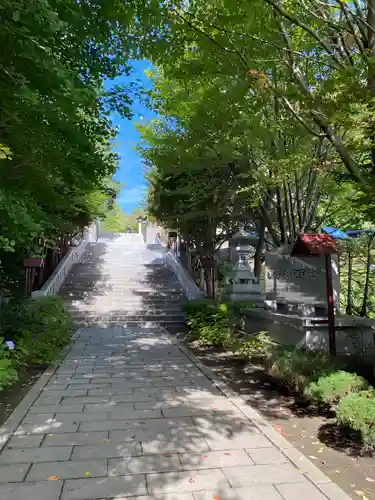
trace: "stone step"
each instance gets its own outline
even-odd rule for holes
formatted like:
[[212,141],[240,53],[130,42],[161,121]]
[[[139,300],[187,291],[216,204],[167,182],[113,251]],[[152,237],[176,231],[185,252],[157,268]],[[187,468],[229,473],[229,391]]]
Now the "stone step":
[[162,288],[167,290],[173,288],[171,289],[182,288],[178,281],[168,280],[161,281],[157,280],[134,280],[133,278],[125,279],[119,279],[113,280],[109,278],[105,280],[90,279],[77,276],[73,279],[65,282],[63,286],[78,286],[90,284],[90,286],[96,285],[101,286],[105,285],[112,286],[121,286],[129,288],[148,288],[153,287]]
[[67,290],[72,291],[90,291],[100,293],[105,291],[112,292],[127,292],[141,294],[148,294],[152,295],[165,294],[182,294],[181,287],[141,287],[121,285],[114,285],[110,283],[100,286],[97,283],[81,285],[77,284],[68,284],[64,285],[61,289],[62,291]]
[[162,309],[146,307],[140,303],[137,308],[132,305],[126,305],[121,304],[115,305],[101,305],[91,306],[86,304],[82,305],[74,305],[65,303],[65,307],[67,311],[73,314],[90,313],[97,313],[98,310],[109,313],[115,311],[125,314],[129,314],[140,313],[156,315],[160,314],[163,315],[168,314],[175,315],[185,314],[178,308],[169,308]]
[[158,324],[166,322],[173,323],[186,323],[186,316],[168,315],[163,316],[161,315],[145,315],[141,314],[139,315],[119,316],[118,314],[114,315],[102,313],[103,314],[99,313],[95,315],[77,315],[79,314],[72,315],[72,320],[74,324],[78,323],[87,322],[94,324],[103,321],[111,323],[115,323],[122,322],[126,323],[131,322],[135,323],[140,322],[152,322]]
[[66,302],[86,302],[90,303],[91,300],[95,301],[99,299],[99,297],[109,297],[121,301],[122,304],[126,303],[129,304],[142,304],[162,307],[167,304],[179,304],[185,300],[185,295],[177,296],[178,295],[170,296],[145,296],[141,297],[134,294],[113,294],[101,295],[96,292],[72,292],[66,291],[65,295],[59,294]]

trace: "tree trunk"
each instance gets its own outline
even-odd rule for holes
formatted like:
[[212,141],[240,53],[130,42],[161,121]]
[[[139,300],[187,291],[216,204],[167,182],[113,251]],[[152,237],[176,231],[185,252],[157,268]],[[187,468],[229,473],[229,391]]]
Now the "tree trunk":
[[368,295],[369,291],[369,281],[370,277],[371,261],[371,250],[373,237],[369,236],[367,248],[367,253],[366,274],[364,292],[362,307],[360,313],[360,317],[365,317],[367,314]]
[[346,314],[351,315],[353,314],[353,307],[352,286],[352,274],[353,260],[353,256],[351,251],[349,251],[348,254],[348,269],[347,290],[347,299]]
[[260,220],[259,229],[259,235],[254,258],[254,272],[255,276],[258,280],[259,281],[261,276],[261,272],[262,256],[263,251],[265,242],[265,224],[263,219]]

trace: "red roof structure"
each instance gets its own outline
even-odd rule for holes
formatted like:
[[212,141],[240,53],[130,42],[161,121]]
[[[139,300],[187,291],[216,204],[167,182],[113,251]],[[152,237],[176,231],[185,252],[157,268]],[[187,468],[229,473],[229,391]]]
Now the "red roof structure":
[[293,246],[291,252],[291,256],[325,256],[334,254],[338,252],[339,247],[337,241],[333,239],[330,235],[326,234],[301,234]]

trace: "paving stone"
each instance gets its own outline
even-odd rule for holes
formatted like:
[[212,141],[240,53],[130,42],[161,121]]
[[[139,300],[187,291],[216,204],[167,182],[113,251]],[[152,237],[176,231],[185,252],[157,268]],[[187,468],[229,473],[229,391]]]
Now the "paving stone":
[[30,466],[31,465],[26,463],[24,464],[10,465],[0,466],[0,483],[19,482],[23,481]]
[[0,484],[0,499],[5,500],[59,500],[63,482],[58,480],[58,481],[31,483],[16,483]]
[[120,420],[115,420],[104,422],[84,422],[80,424],[79,430],[83,432],[106,430],[124,430],[137,427],[144,428],[151,425],[153,428],[166,429],[172,427],[179,428],[183,428],[192,424],[192,420],[190,418],[170,419],[165,418],[161,419],[154,418],[156,419]]
[[30,408],[29,412],[32,413],[38,413],[38,414],[42,413],[46,414],[47,413],[76,413],[83,411],[83,404],[65,405],[61,404],[51,405],[40,405],[37,403]]
[[99,445],[81,445],[75,446],[72,456],[72,460],[87,459],[94,457],[97,458],[111,458],[122,457],[137,456],[142,454],[141,446],[139,442],[125,443],[105,443],[105,442]]
[[193,492],[194,500],[211,500],[219,497],[222,500],[284,500],[274,487],[270,485],[263,485],[265,486],[260,486],[244,488],[231,488],[229,489],[219,488],[207,491]]
[[70,388],[73,388],[78,385],[86,387],[90,384],[91,380],[89,379],[82,378],[78,379],[74,379],[70,377],[60,376],[62,377],[57,377],[52,379],[51,382],[56,384],[61,385],[65,384],[71,386]]
[[13,436],[8,443],[7,449],[17,448],[38,448],[41,443],[44,437],[43,435],[24,435],[22,436]]
[[162,441],[158,439],[154,440],[142,441],[142,449],[144,454],[147,455],[170,453],[182,453],[198,451],[209,451],[209,447],[204,439],[180,440],[176,440]]
[[223,468],[224,473],[232,487],[253,486],[260,484],[300,483],[306,481],[302,474],[294,467],[290,464],[280,464],[278,465],[264,465],[244,466]]
[[36,414],[28,413],[23,421],[23,424],[27,424],[44,425],[52,422],[53,421],[54,413],[46,414]]
[[101,500],[117,498],[121,500],[122,498],[143,495],[147,495],[147,491],[145,477],[141,475],[130,476],[112,477],[101,479],[90,478],[86,479],[70,480],[65,482],[64,488],[61,500]]
[[180,458],[184,470],[207,469],[227,467],[246,465],[254,465],[254,463],[244,450],[232,450],[228,451],[219,451],[200,453],[184,453]]
[[56,413],[54,419],[55,421],[62,422],[76,422],[99,421],[105,421],[109,419],[109,412],[101,411],[92,412],[66,413]]
[[14,434],[14,435],[37,434],[50,434],[75,432],[78,428],[78,423],[68,423],[56,422],[52,421],[52,422],[40,425],[34,424],[24,424],[18,427]]
[[223,430],[223,435],[216,437],[206,436],[206,440],[208,445],[211,450],[228,450],[233,449],[254,448],[258,448],[262,447],[266,448],[271,446],[270,441],[260,434],[253,434],[249,433],[235,434],[228,437],[225,436],[225,430]]
[[108,395],[106,396],[88,396],[76,398],[74,397],[70,397],[66,398],[62,401],[61,406],[72,406],[84,404],[84,405],[91,404],[100,404],[112,401],[112,397]]
[[138,428],[134,429],[109,431],[109,440],[115,443],[119,442],[134,441],[146,441],[151,439],[156,440],[156,439],[164,441],[167,441],[171,439],[171,435],[169,429],[163,429],[148,427],[144,429]]
[[67,390],[67,385],[69,384],[63,383],[59,383],[55,381],[50,380],[45,387],[44,386],[43,392],[56,391],[60,391]]
[[108,387],[104,388],[97,388],[89,389],[88,391],[88,395],[89,397],[94,396],[99,396],[118,395],[131,395],[132,393],[132,389],[130,388],[124,388],[122,389],[120,388],[116,390],[110,388],[109,384]]
[[119,459],[116,458],[108,460],[108,475],[111,476],[116,475],[139,474],[145,474],[154,472],[158,472],[181,471],[182,469],[178,454],[166,454],[164,455],[130,457]]
[[148,489],[150,494],[161,494],[175,492],[210,490],[217,488],[229,488],[229,485],[223,473],[220,469],[212,469],[208,470],[192,471],[176,472],[159,474],[149,474],[146,476]]
[[[135,409],[128,410],[117,406],[114,410],[110,412],[110,420],[123,419],[157,419],[163,417],[161,410],[133,410]],[[187,415],[181,415],[184,416],[189,416]]]
[[87,404],[85,404],[84,411],[87,412],[95,412],[103,410],[110,411],[115,409],[116,408],[120,407],[124,410],[134,411],[134,403],[130,402],[126,403],[119,403],[113,400],[107,400],[109,401],[99,403]]
[[68,479],[83,478],[89,475],[89,477],[107,477],[107,461],[104,459],[92,459],[90,460],[80,460],[53,462],[34,464],[31,469],[27,477],[27,481],[35,481],[48,480],[49,477],[54,476],[58,476],[62,479]]
[[[194,498],[193,493],[189,492],[184,492],[186,493],[173,493],[161,495],[143,496],[131,497],[130,500],[194,500]],[[212,498],[209,499],[212,500]]]
[[246,450],[251,459],[257,464],[262,465],[271,464],[275,464],[288,463],[288,459],[276,448],[275,447],[271,448],[250,449]]
[[0,464],[28,463],[56,461],[69,460],[71,454],[72,448],[70,445],[65,447],[44,447],[36,448],[14,449],[5,449],[0,456]]
[[60,404],[61,401],[63,396],[56,395],[52,395],[53,392],[54,394],[54,391],[50,391],[52,396],[49,396],[49,392],[45,392],[40,395],[40,397],[38,397],[37,402],[36,404],[47,405],[51,405]]
[[69,389],[65,390],[55,390],[43,391],[42,396],[54,397],[65,397],[63,398],[70,397],[79,397],[86,396],[87,394],[87,389]]
[[284,500],[301,500],[301,498],[305,498],[309,500],[327,500],[326,496],[321,493],[314,485],[307,481],[299,484],[277,484],[276,488],[281,494]]
[[105,390],[110,388],[110,384],[108,383],[100,383],[94,382],[96,383],[86,384],[88,383],[82,384],[76,384],[68,385],[68,390],[73,390],[78,389],[87,391],[96,390]]
[[47,435],[44,442],[43,441],[43,446],[59,446],[92,445],[101,444],[108,440],[108,431],[102,431],[100,432],[91,432],[87,433],[79,432],[63,434]]

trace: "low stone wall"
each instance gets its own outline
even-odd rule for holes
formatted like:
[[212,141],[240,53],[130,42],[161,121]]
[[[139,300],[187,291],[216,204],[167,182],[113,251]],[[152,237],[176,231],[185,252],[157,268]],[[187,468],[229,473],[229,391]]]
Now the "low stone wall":
[[[313,320],[323,318],[305,318],[298,316],[281,314],[272,312],[259,308],[254,308],[241,311],[241,321],[243,330],[247,333],[252,334],[265,330],[274,341],[281,344],[318,350],[328,350],[328,330],[327,325],[319,325],[313,324]],[[362,318],[347,316],[338,316],[335,321],[337,329],[336,332],[336,341],[337,353],[341,355],[352,354],[363,356],[369,356],[375,354],[375,321],[368,318]]]

